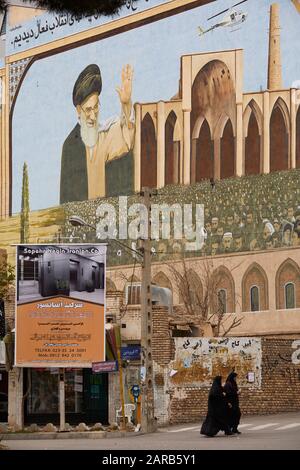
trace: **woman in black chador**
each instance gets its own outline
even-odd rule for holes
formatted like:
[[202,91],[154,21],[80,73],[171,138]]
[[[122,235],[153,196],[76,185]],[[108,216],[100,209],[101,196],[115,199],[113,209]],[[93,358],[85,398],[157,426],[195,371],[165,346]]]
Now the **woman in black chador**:
[[229,405],[230,409],[230,420],[229,422],[232,433],[240,434],[240,431],[238,431],[238,427],[240,422],[241,412],[239,406],[239,392],[238,387],[236,381],[237,374],[235,372],[231,372],[227,378],[226,383],[224,387],[224,390],[226,394],[227,401]]
[[202,425],[200,432],[200,434],[203,434],[209,437],[215,436],[220,430],[225,431],[225,435],[231,435],[232,433],[229,426],[229,408],[222,385],[222,376],[217,376],[214,380],[211,388],[209,393],[208,404],[208,413],[205,420]]

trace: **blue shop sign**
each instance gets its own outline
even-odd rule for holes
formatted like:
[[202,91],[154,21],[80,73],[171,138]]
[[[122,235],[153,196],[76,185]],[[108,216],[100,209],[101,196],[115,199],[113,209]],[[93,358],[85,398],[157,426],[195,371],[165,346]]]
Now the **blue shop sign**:
[[131,345],[133,346],[122,347],[121,350],[121,358],[124,360],[140,360],[141,351],[141,347],[138,345]]

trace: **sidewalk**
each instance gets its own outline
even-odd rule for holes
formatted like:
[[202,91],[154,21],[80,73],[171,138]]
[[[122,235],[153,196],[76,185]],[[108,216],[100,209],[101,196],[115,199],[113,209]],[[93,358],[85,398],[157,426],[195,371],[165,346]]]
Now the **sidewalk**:
[[140,431],[136,432],[120,431],[89,431],[81,432],[65,431],[63,432],[22,432],[8,433],[0,434],[0,440],[6,441],[13,440],[28,440],[61,439],[98,439],[121,438],[134,437],[146,434]]
[[[60,431],[57,429],[51,423],[44,427],[50,426],[49,430],[39,429],[35,424],[33,429],[28,428],[24,430],[9,430],[6,423],[0,423],[0,441],[23,440],[51,440],[60,439],[64,440],[69,439],[89,439],[124,438],[146,434],[140,430],[135,430],[136,428],[121,430],[120,428],[110,428],[109,425],[106,429],[101,425],[102,429],[80,429],[76,430],[75,428],[67,429],[64,431]],[[83,428],[87,425],[84,424]]]

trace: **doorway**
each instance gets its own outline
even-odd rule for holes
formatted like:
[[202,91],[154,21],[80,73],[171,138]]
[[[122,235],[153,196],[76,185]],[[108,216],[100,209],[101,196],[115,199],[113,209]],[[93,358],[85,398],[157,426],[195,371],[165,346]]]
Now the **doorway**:
[[[87,424],[93,424],[97,422],[104,424],[108,424],[108,374],[93,374],[92,369],[67,369],[65,375],[65,398],[66,422],[74,425],[84,421]],[[29,391],[24,410],[26,424],[36,423],[41,425],[51,422],[56,425],[59,424],[59,377],[57,369],[27,369],[24,381],[24,394]]]
[[8,374],[6,370],[0,368],[0,422],[7,422],[8,420]]
[[78,276],[79,262],[71,260],[70,261],[70,289],[71,291],[78,290]]

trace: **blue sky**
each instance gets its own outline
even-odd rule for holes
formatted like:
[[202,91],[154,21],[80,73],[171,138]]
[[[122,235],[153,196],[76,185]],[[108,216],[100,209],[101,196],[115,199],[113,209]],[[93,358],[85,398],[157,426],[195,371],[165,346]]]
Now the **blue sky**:
[[[13,117],[13,212],[20,212],[22,171],[24,160],[29,165],[30,205],[32,210],[58,205],[59,196],[61,148],[65,139],[76,123],[76,114],[72,102],[72,92],[74,83],[79,73],[90,63],[97,63],[102,71],[103,87],[101,98],[101,121],[119,113],[120,107],[115,87],[120,83],[122,64],[131,63],[134,68],[133,101],[148,102],[168,99],[177,92],[180,70],[180,57],[184,54],[240,48],[244,49],[244,91],[254,91],[266,88],[268,55],[269,8],[273,0],[250,0],[238,8],[248,13],[248,18],[238,31],[232,32],[227,28],[220,28],[199,38],[197,29],[199,25],[206,28],[217,22],[218,18],[209,22],[207,18],[231,5],[228,0],[220,0],[213,3],[110,38],[50,57],[35,62],[29,70],[24,80],[17,99]],[[299,36],[300,16],[289,0],[277,0],[280,5],[281,43],[284,87],[289,87],[294,80],[300,79],[300,45]]]

